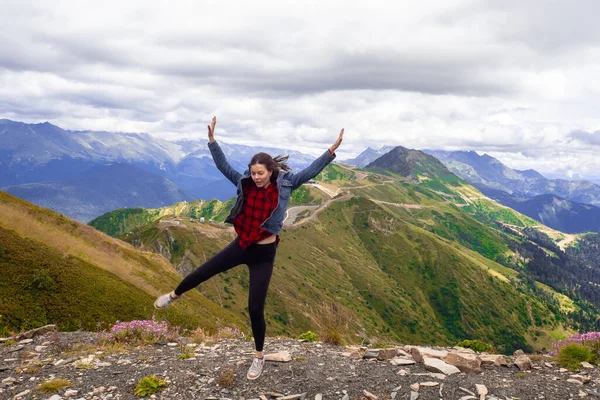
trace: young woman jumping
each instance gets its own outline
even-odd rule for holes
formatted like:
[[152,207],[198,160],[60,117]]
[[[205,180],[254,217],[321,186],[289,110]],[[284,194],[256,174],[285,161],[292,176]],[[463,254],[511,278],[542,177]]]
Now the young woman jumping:
[[232,223],[238,236],[230,244],[183,279],[175,290],[159,297],[153,305],[157,308],[165,308],[184,293],[196,287],[201,283],[218,274],[244,263],[249,267],[249,289],[248,308],[255,345],[256,355],[247,373],[247,379],[256,379],[261,375],[264,363],[263,349],[266,329],[264,310],[267,292],[272,274],[279,237],[291,192],[315,176],[336,157],[335,152],[343,140],[344,129],[341,130],[335,143],[308,167],[297,173],[292,173],[286,162],[288,157],[279,156],[274,158],[265,153],[259,153],[253,156],[243,175],[231,167],[214,137],[216,118],[215,116],[208,127],[209,149],[217,167],[237,188],[237,199],[225,222]]

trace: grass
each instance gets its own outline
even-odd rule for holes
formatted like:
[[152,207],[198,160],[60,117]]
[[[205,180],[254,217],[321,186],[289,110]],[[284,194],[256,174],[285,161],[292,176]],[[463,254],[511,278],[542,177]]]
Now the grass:
[[134,391],[134,395],[142,397],[149,396],[153,395],[168,385],[167,381],[158,377],[155,375],[148,375],[150,376],[143,377],[138,383]]
[[564,368],[568,368],[572,371],[576,371],[581,369],[581,362],[593,362],[594,356],[591,349],[584,345],[574,343],[570,343],[560,349],[557,356],[557,360]]
[[[541,329],[532,320],[531,314],[547,316],[542,323],[550,332],[555,322],[552,313],[535,299],[517,290],[508,279],[517,273],[493,261],[509,254],[504,235],[488,224],[494,209],[485,205],[467,212],[452,205],[464,201],[461,194],[476,196],[478,192],[447,176],[437,179],[429,175],[421,184],[392,183],[370,171],[365,181],[372,181],[376,186],[349,189],[358,198],[330,203],[313,222],[282,232],[267,304],[268,334],[295,337],[308,331],[318,332],[322,340],[334,343],[361,343],[365,338],[387,337],[390,341],[451,345],[463,339],[478,338],[509,353],[515,347],[528,347],[529,331]],[[8,245],[9,262],[2,264],[19,284],[14,290],[0,285],[0,314],[4,315],[0,326],[18,330],[62,317],[60,329],[89,328],[93,321],[102,321],[107,327],[116,320],[149,319],[153,312],[152,303],[155,296],[171,290],[181,280],[173,265],[184,275],[221,249],[232,239],[231,231],[214,224],[191,223],[188,218],[203,212],[224,216],[226,203],[181,204],[153,213],[118,211],[106,224],[113,234],[119,233],[114,224],[124,224],[125,239],[145,244],[143,250],[162,251],[172,257],[168,261],[159,255],[137,249],[77,223],[0,194],[0,211],[5,213],[0,233]],[[248,333],[249,321],[246,307],[249,278],[247,268],[242,266],[215,277],[187,294],[177,306],[157,313],[157,318],[188,329],[200,328],[193,341],[210,341],[218,326],[237,326]],[[354,171],[333,165],[320,177],[333,186],[356,186]],[[101,305],[70,302],[60,305],[50,295],[54,291],[70,297],[100,299]],[[181,225],[168,227],[159,224],[157,215],[183,216]],[[319,192],[311,187],[296,192],[298,202],[313,201]],[[26,312],[17,309],[9,296],[23,296],[27,291],[35,292],[37,297],[18,299],[28,306]],[[390,202],[423,205],[420,209],[372,203],[368,197]],[[106,292],[115,291],[102,300],[89,282],[94,282]],[[76,284],[82,284],[86,295],[74,296]]]
[[191,358],[194,356],[194,352],[192,348],[184,345],[180,345],[179,347],[180,353],[178,357],[179,360],[183,360]]
[[228,368],[221,372],[219,374],[216,378],[215,381],[219,386],[225,388],[230,387],[234,384],[235,380],[235,374],[233,370]]
[[55,393],[65,387],[69,387],[73,384],[68,380],[63,379],[59,378],[55,378],[44,382],[37,386],[36,390],[45,393]]
[[[21,331],[55,322],[60,330],[84,329],[94,331],[113,323],[117,320],[149,319],[155,311],[152,304],[157,295],[167,292],[177,285],[181,278],[169,263],[160,256],[149,252],[142,252],[125,243],[106,236],[92,228],[16,198],[0,191],[0,209],[4,213],[0,226],[0,267],[7,278],[0,281],[0,331]],[[201,326],[208,329],[214,329],[218,321],[243,326],[240,317],[207,300],[197,293],[191,292],[181,306],[159,312],[158,319],[167,319],[174,324],[189,327]]]

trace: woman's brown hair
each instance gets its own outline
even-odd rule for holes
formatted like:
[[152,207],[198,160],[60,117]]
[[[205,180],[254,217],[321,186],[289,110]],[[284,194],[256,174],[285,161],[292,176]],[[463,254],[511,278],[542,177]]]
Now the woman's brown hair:
[[260,164],[265,165],[266,169],[273,172],[271,176],[271,182],[275,181],[278,175],[281,170],[288,171],[291,169],[287,163],[289,156],[279,155],[273,158],[268,153],[261,152],[254,155],[248,165],[249,170],[252,165]]

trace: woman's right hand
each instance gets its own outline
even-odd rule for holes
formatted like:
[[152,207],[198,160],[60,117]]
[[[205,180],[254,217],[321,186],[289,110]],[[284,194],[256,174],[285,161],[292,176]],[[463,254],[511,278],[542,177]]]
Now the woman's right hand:
[[209,142],[211,143],[215,141],[214,136],[214,130],[216,123],[216,116],[214,116],[212,120],[210,125],[208,125],[208,134]]

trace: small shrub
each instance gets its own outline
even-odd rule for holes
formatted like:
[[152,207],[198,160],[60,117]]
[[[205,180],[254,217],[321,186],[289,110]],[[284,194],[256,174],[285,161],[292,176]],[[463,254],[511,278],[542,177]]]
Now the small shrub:
[[324,335],[322,339],[325,343],[336,345],[340,345],[342,344],[342,340],[341,335],[336,329],[329,329]]
[[46,393],[54,393],[61,389],[61,388],[68,387],[72,385],[70,381],[63,379],[57,378],[41,383],[36,389],[39,391]]
[[194,355],[192,348],[184,345],[180,345],[180,349],[181,353],[178,357],[179,360],[182,360],[192,358]]
[[152,395],[156,393],[164,387],[166,387],[168,384],[166,380],[158,378],[155,374],[145,377],[140,380],[134,392],[136,396],[142,397]]
[[28,366],[30,367],[17,368],[16,371],[17,373],[24,374],[34,374],[39,372],[40,371],[40,367],[32,366]]
[[577,344],[582,345],[588,348],[591,353],[591,358],[587,361],[596,364],[600,362],[600,332],[588,332],[590,333],[579,334],[573,335],[564,340],[557,341],[554,345],[555,350],[550,352],[550,354],[555,356],[559,355],[563,348],[571,344]]
[[298,336],[298,339],[303,340],[310,342],[314,342],[318,340],[318,336],[313,332],[309,330],[310,331],[305,332]]
[[224,388],[226,388],[232,386],[235,380],[235,375],[233,370],[231,369],[226,369],[219,374],[215,380],[218,385]]
[[218,329],[217,337],[220,339],[229,339],[238,338],[242,336],[242,334],[239,330],[238,328],[227,327],[223,327]]
[[570,343],[560,349],[558,353],[557,358],[561,365],[562,366],[569,369],[573,371],[579,370],[581,366],[580,363],[583,362],[591,362],[593,359],[593,355],[591,350],[586,346],[582,344]]
[[478,352],[488,352],[492,350],[492,346],[486,343],[482,342],[478,340],[464,340],[458,343],[457,342],[457,346],[465,348],[471,349]]
[[319,307],[320,323],[321,322],[319,336],[323,342],[337,345],[341,345],[343,342],[341,332],[345,332],[349,330],[349,325],[353,322],[354,318],[351,312],[347,309],[336,303],[324,303]]
[[517,376],[521,378],[524,378],[528,375],[524,372],[520,372],[516,374]]
[[135,320],[128,322],[117,322],[110,328],[109,332],[101,332],[99,341],[107,343],[118,342],[132,344],[153,344],[167,341],[171,341],[178,337],[179,333],[179,328],[170,326],[167,321],[157,322],[153,316],[151,320]]
[[191,334],[191,338],[193,342],[194,343],[199,344],[205,341],[209,336],[206,331],[203,328],[199,327],[192,331]]

